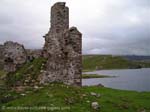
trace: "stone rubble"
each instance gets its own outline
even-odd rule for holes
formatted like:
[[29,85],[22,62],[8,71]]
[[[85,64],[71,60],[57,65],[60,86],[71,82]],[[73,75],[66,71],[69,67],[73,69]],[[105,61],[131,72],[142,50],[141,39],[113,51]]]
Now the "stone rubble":
[[96,110],[100,110],[100,106],[98,102],[92,102],[91,105],[92,109]]
[[93,96],[97,97],[101,97],[101,95],[93,92],[91,92],[90,95]]

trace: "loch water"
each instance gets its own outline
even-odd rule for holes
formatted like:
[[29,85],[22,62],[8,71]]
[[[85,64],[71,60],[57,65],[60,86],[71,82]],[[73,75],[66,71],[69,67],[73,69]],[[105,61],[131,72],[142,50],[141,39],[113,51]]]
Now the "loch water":
[[129,69],[113,70],[102,70],[90,72],[86,72],[83,74],[98,74],[110,76],[117,76],[115,77],[103,78],[99,78],[83,79],[82,81],[82,85],[88,85],[88,86],[92,85],[96,85],[101,84],[105,86],[106,87],[117,89],[126,90],[144,91],[150,91],[150,68],[144,68],[140,69]]

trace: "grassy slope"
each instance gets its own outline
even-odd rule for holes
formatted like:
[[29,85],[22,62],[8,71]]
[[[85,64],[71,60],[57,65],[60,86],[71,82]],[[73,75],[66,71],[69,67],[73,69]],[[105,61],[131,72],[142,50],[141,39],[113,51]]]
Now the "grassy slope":
[[142,67],[150,67],[150,63],[139,62],[135,62],[129,61],[123,58],[118,56],[104,55],[84,55],[83,58],[83,69],[84,71],[95,70],[97,66],[100,69],[123,69],[133,67],[137,67],[138,65],[142,65]]
[[[39,90],[29,89],[28,90],[28,94],[25,95],[27,96],[19,96],[21,94],[17,94],[13,93],[12,94],[20,97],[14,100],[10,101],[6,103],[2,103],[1,106],[11,107],[20,106],[24,107],[29,106],[33,107],[36,106],[58,107],[71,107],[71,110],[67,109],[61,112],[93,112],[90,106],[91,102],[98,101],[101,106],[101,112],[137,112],[144,109],[147,111],[145,112],[150,112],[150,104],[149,106],[150,100],[149,102],[150,96],[150,92],[145,92],[141,93],[129,91],[116,90],[107,88],[93,87],[84,87],[80,88],[70,87],[65,85],[59,84],[52,84]],[[94,92],[98,94],[101,94],[101,97],[97,97],[93,96],[90,95],[90,92]],[[39,111],[34,110],[30,111],[25,110],[23,111],[18,111],[21,112],[41,112],[41,110]],[[16,112],[16,110],[3,110],[3,112]],[[60,112],[57,108],[54,112]],[[43,110],[42,112],[48,112]],[[11,93],[9,93],[10,97]]]

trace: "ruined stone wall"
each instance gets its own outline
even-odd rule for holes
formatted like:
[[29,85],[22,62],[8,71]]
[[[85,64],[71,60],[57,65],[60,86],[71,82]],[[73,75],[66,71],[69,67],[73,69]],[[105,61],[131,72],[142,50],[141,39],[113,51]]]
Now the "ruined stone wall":
[[24,63],[25,63],[27,59],[27,55],[23,45],[19,44],[15,42],[9,41],[8,41],[4,43],[4,64],[5,62],[4,66],[4,70],[8,72],[12,72],[16,71],[16,69]]
[[[45,40],[45,44],[43,49],[44,57],[47,57],[45,58],[50,57],[48,56],[52,53],[50,52],[54,52],[55,51],[50,49],[55,49],[56,49],[57,53],[58,51],[59,53],[58,48],[60,48],[60,44],[63,44],[62,39],[63,32],[68,29],[69,29],[69,8],[65,6],[65,3],[63,2],[59,2],[55,4],[51,7],[51,20],[50,18],[51,22],[50,20],[51,26],[49,32],[44,36]],[[51,45],[51,48],[50,47]]]
[[44,79],[42,80],[49,82],[57,81],[59,82],[63,82],[70,85],[81,85],[81,69],[82,69],[81,65],[82,61],[81,56],[81,42],[82,34],[76,29],[78,28],[73,27],[69,29],[69,8],[65,6],[65,3],[61,2],[59,2],[53,5],[51,9],[51,26],[50,31],[43,37],[45,37],[45,41],[44,50],[43,50],[45,55],[48,59],[46,67],[46,73],[44,73]]
[[31,61],[36,58],[42,57],[42,49],[25,49],[24,46],[18,43],[12,42],[13,41],[9,41],[5,43],[3,44],[5,45],[0,45],[0,70],[4,69],[8,72],[12,72],[16,70],[17,68],[17,66],[19,66],[26,62],[27,61]]
[[52,6],[51,11],[51,30],[50,31],[54,33],[61,33],[65,30],[69,28],[69,8],[65,6],[65,3],[64,2],[60,2],[53,5],[55,6]]
[[65,44],[64,49],[64,53],[67,60],[66,67],[68,74],[68,79],[69,83],[74,84],[81,85],[81,81],[82,77],[81,79],[82,69],[82,57],[81,53],[82,53],[81,49],[82,45],[81,46],[82,40],[82,34],[78,31],[76,27],[73,27],[71,28],[64,33],[64,38]]
[[4,52],[3,54],[4,50],[4,46],[2,45],[0,45],[0,70],[3,69],[4,63]]
[[36,58],[42,57],[42,49],[26,49],[27,55],[27,59],[28,61],[32,60]]

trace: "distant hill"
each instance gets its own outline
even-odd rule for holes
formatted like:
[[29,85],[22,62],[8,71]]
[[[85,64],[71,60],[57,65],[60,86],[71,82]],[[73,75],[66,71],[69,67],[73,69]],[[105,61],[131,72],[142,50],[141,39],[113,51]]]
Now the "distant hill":
[[127,55],[125,56],[121,56],[129,60],[142,61],[150,61],[150,56],[141,56],[131,55]]
[[94,70],[109,69],[128,69],[143,68],[141,67],[145,68],[150,67],[150,62],[146,62],[138,61],[136,59],[136,62],[134,58],[134,60],[130,60],[123,56],[119,56],[107,55],[84,55],[83,58],[82,62],[83,64],[83,71]]

